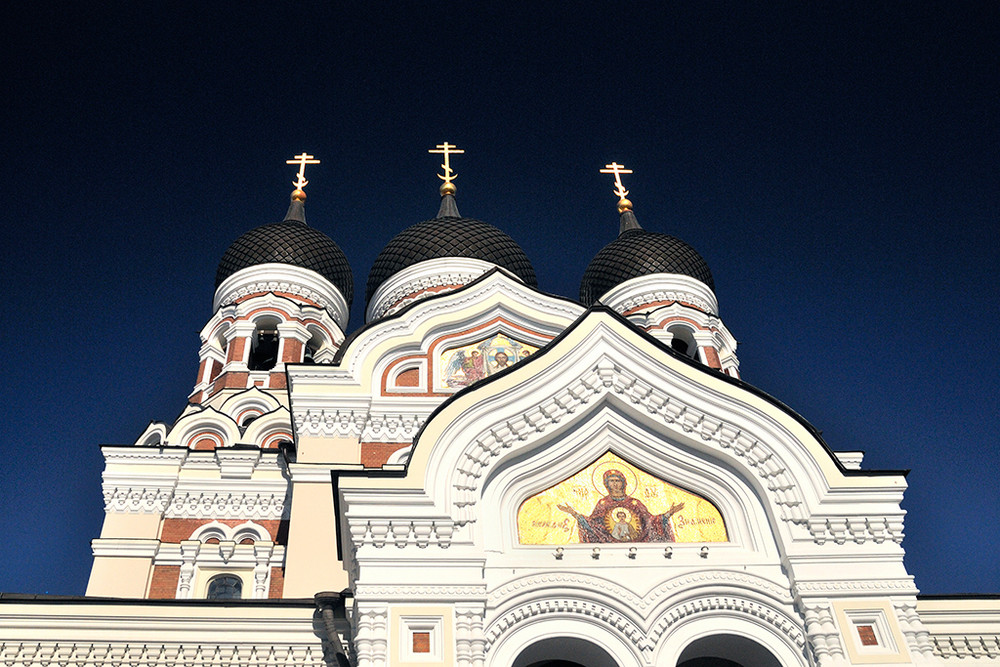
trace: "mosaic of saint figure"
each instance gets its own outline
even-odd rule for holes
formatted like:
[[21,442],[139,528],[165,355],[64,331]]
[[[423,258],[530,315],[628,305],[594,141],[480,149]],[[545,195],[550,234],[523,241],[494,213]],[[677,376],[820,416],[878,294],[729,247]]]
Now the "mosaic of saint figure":
[[597,543],[620,542],[671,542],[675,540],[670,520],[673,515],[684,508],[684,502],[673,503],[665,513],[653,515],[642,502],[626,493],[627,480],[625,474],[619,470],[612,468],[603,473],[603,483],[608,493],[598,501],[589,515],[583,515],[571,506],[563,503],[557,505],[558,509],[571,515],[576,519],[581,542]]
[[457,349],[453,348],[442,353],[441,360],[444,369],[441,375],[442,388],[457,388],[466,386],[509,367],[532,353],[536,348],[507,337],[501,333],[490,338]]

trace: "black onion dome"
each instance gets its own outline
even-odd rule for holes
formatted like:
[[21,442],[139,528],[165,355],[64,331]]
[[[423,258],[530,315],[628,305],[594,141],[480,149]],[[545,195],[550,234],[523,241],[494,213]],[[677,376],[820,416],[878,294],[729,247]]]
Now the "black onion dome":
[[315,271],[332,283],[340,291],[350,308],[353,297],[353,277],[347,258],[337,244],[325,234],[305,224],[301,203],[294,200],[284,221],[261,226],[248,231],[231,244],[223,256],[218,266],[215,282],[216,289],[229,277],[242,269],[265,263],[278,263],[287,264]]
[[618,237],[598,252],[585,271],[580,288],[580,301],[589,306],[614,287],[632,278],[658,273],[670,273],[686,275],[702,282],[714,292],[714,281],[708,264],[691,246],[674,236],[642,230],[635,221],[631,211],[626,211],[631,220],[622,220],[622,230]]
[[370,301],[375,292],[385,281],[398,272],[425,260],[450,257],[460,257],[477,259],[497,265],[511,272],[531,287],[537,287],[537,280],[533,267],[521,247],[507,234],[494,226],[472,218],[460,217],[451,195],[445,195],[438,217],[413,225],[399,233],[386,245],[377,258],[369,274],[366,293],[366,301]]

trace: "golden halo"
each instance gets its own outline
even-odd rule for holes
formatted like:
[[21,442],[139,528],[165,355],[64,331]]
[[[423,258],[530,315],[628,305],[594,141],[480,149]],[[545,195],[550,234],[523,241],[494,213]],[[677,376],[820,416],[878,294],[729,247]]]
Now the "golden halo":
[[594,487],[602,496],[607,495],[608,491],[603,482],[603,476],[606,471],[610,469],[615,469],[622,473],[626,479],[625,495],[629,496],[633,495],[638,485],[637,479],[635,474],[628,465],[617,461],[605,461],[596,466],[592,474],[592,480]]

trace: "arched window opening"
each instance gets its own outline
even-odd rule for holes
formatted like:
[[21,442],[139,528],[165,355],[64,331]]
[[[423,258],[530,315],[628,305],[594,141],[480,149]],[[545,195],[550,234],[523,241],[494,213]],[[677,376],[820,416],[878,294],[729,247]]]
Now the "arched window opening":
[[685,648],[678,660],[677,667],[781,667],[780,662],[767,648],[748,638],[729,634],[722,634],[703,637],[693,642]]
[[255,331],[252,342],[248,365],[249,370],[254,371],[271,370],[277,363],[279,340],[279,334],[276,329],[260,328]]
[[669,327],[668,332],[673,335],[670,344],[671,348],[683,355],[694,360],[699,361],[697,344],[694,339],[693,334],[687,327],[681,326]]
[[311,338],[306,343],[304,351],[303,363],[310,364],[317,363],[316,356],[323,347],[325,343],[325,339],[321,331],[311,325],[308,330],[311,334]]
[[242,580],[238,577],[234,575],[220,575],[213,578],[209,583],[206,597],[210,600],[224,600],[241,599],[242,589]]
[[513,662],[513,667],[618,667],[618,662],[602,648],[591,642],[576,637],[552,637],[534,643],[524,649]]
[[308,364],[316,364],[315,356],[318,351],[318,346],[314,346],[311,341],[306,345],[304,352],[303,363]]

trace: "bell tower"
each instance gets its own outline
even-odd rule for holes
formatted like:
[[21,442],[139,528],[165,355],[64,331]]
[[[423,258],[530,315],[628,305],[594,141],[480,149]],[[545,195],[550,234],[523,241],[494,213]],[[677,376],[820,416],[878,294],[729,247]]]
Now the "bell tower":
[[181,415],[171,424],[153,421],[132,446],[106,446],[103,485],[106,516],[101,536],[93,541],[94,563],[87,595],[139,598],[269,598],[282,597],[291,490],[279,444],[293,440],[285,371],[287,363],[330,363],[343,340],[353,293],[352,273],[344,254],[333,240],[305,223],[305,167],[320,162],[304,152],[287,163],[299,165],[290,204],[282,221],[253,228],[230,245],[217,267],[212,316],[201,332],[200,363],[195,386]]

